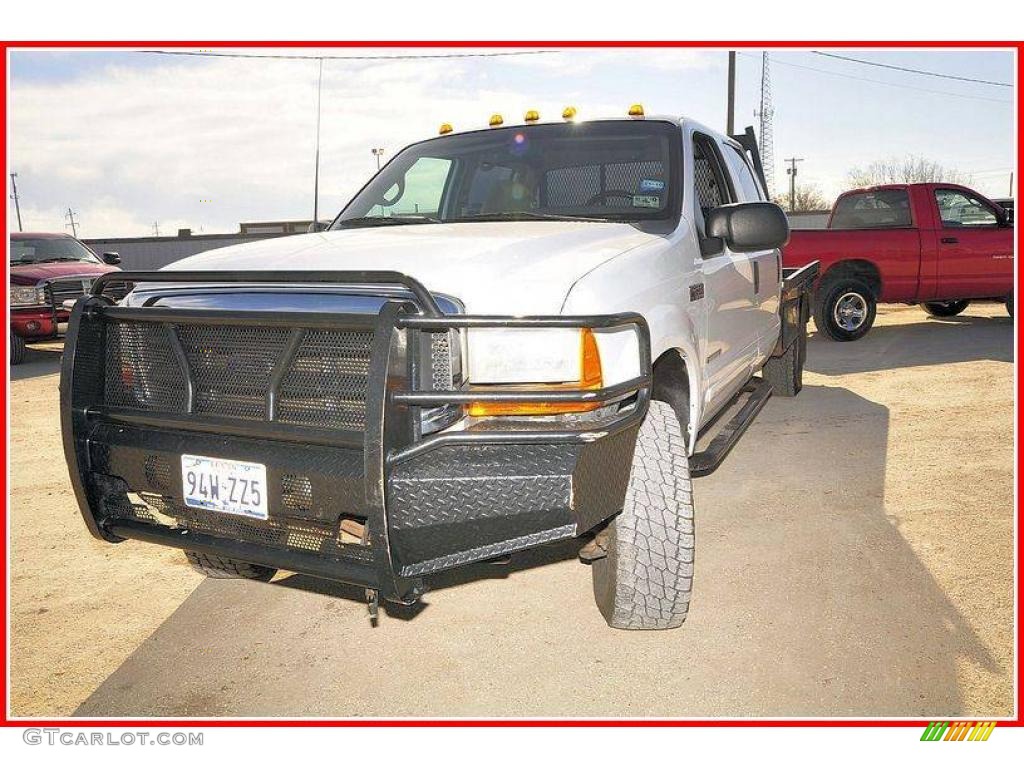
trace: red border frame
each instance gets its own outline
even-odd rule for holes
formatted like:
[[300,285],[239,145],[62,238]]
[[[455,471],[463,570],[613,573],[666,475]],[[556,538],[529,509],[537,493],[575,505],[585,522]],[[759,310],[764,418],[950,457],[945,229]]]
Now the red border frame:
[[[1024,79],[1024,41],[853,41],[831,40],[807,41],[636,41],[472,40],[405,41],[395,40],[331,41],[143,41],[0,41],[0,83],[3,98],[0,102],[0,119],[3,123],[2,153],[7,157],[7,54],[9,48],[122,48],[159,47],[163,48],[266,47],[299,48],[313,47],[360,48],[499,48],[540,47],[577,48],[759,48],[1011,48],[1017,51],[1017,85]],[[33,727],[110,728],[146,725],[157,727],[384,727],[396,726],[429,727],[441,726],[504,727],[670,727],[687,726],[710,727],[926,727],[927,720],[807,719],[780,720],[696,719],[615,720],[565,719],[426,719],[306,720],[284,719],[71,719],[9,719],[6,707],[9,692],[7,684],[8,637],[6,620],[3,627],[4,653],[0,661],[0,676],[3,680],[4,706],[0,716],[0,727]],[[7,548],[7,471],[0,475],[4,503],[0,511],[0,526],[3,530],[4,584],[0,592],[0,613],[8,617],[9,562]],[[1019,664],[1024,641],[1021,631],[1019,589],[1015,590],[1017,643],[1015,659],[1018,707],[1020,703]],[[9,395],[6,380],[0,404],[3,408],[2,419],[6,432]],[[1020,98],[1016,111],[1018,151],[1024,131]],[[1016,719],[996,719],[1000,725],[1023,727],[1024,717],[1018,709]],[[1021,480],[1021,460],[1017,457],[1015,482],[1018,499],[1024,487]],[[1024,569],[1024,550],[1018,544],[1016,569],[1018,578]],[[1018,271],[1017,296],[1024,294],[1024,269]],[[7,237],[7,204],[0,211],[0,224]],[[1016,387],[1017,404],[1024,393],[1024,381],[1018,379]],[[0,451],[6,469],[8,456],[6,438]],[[1020,528],[1021,516],[1019,506],[1015,513],[1018,532]],[[1017,179],[1024,166],[1018,154]],[[1020,231],[1018,227],[1016,246],[1020,253]],[[4,359],[10,355],[4,344]]]

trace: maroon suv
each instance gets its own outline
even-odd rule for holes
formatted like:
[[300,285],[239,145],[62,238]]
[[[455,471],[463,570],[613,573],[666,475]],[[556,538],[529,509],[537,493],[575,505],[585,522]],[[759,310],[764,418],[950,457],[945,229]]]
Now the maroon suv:
[[65,234],[31,233],[13,233],[10,238],[10,363],[14,365],[23,361],[26,342],[55,338],[62,329],[61,325],[67,322],[69,314],[64,308],[64,301],[82,296],[88,289],[96,276],[116,269],[120,259],[117,253],[104,253],[101,258],[79,240]]

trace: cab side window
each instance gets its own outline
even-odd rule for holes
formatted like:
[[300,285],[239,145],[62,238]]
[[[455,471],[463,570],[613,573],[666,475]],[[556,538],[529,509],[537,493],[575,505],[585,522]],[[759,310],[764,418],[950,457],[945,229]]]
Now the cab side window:
[[722,205],[732,202],[732,191],[722,167],[720,158],[710,139],[699,134],[695,134],[693,148],[694,157],[695,219],[698,231],[702,237],[706,236],[706,220],[712,210]]
[[738,184],[738,191],[743,202],[754,202],[767,200],[746,158],[741,150],[731,144],[726,144],[724,151],[726,161],[732,171],[732,175]]
[[951,189],[936,189],[935,194],[943,227],[950,228],[962,228],[995,227],[999,226],[999,219],[993,209],[978,198],[963,191]]

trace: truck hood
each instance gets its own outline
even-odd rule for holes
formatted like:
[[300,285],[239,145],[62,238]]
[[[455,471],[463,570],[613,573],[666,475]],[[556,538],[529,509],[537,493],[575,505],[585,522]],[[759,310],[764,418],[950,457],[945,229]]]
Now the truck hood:
[[627,223],[533,222],[400,225],[352,229],[264,240],[200,253],[166,267],[171,270],[390,270],[404,273],[423,283],[431,292],[445,294],[461,300],[469,313],[506,314],[557,314],[574,282],[602,263],[629,250],[660,239]]
[[117,270],[114,266],[85,261],[76,261],[72,262],[59,262],[24,264],[11,263],[10,268],[10,283],[16,285],[34,285],[43,280],[52,280],[70,276],[87,275],[97,275]]

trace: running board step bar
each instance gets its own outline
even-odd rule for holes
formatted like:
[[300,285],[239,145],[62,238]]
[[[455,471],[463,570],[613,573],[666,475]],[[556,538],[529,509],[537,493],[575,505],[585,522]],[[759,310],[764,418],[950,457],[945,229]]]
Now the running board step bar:
[[754,420],[772,394],[771,386],[760,377],[752,377],[743,387],[725,410],[742,403],[739,409],[728,422],[721,426],[706,448],[690,457],[690,477],[699,477],[708,475],[718,468],[741,437]]

